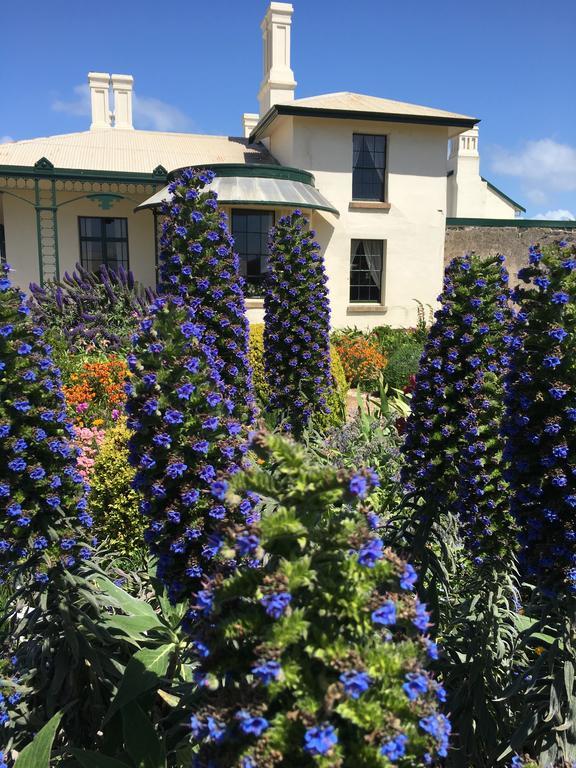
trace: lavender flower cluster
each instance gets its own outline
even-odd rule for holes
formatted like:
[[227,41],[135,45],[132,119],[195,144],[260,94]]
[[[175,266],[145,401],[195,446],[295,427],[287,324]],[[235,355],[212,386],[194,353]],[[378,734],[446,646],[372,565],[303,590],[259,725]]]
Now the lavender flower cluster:
[[182,170],[170,184],[171,202],[164,205],[161,211],[163,218],[160,245],[159,294],[172,297],[181,302],[187,301],[204,327],[203,341],[216,349],[218,359],[214,362],[218,367],[227,398],[234,403],[234,413],[244,425],[251,424],[255,415],[255,399],[253,390],[251,369],[248,360],[248,323],[243,290],[244,281],[239,272],[239,256],[233,251],[234,239],[228,232],[226,214],[218,210],[217,196],[214,191],[204,189],[216,178],[213,170]]
[[467,255],[453,260],[446,270],[440,307],[426,343],[416,381],[403,449],[405,460],[401,476],[407,492],[425,501],[419,510],[427,520],[443,511],[453,511],[458,514],[470,556],[478,565],[487,557],[504,555],[509,537],[498,535],[510,530],[506,484],[501,476],[500,461],[503,445],[499,432],[499,421],[502,413],[503,375],[509,363],[504,341],[509,338],[510,321],[508,275],[501,256],[487,259]]
[[576,466],[574,460],[576,445],[576,370],[572,353],[576,336],[576,317],[574,313],[576,249],[561,241],[557,246],[541,250],[537,245],[530,248],[529,265],[519,271],[521,283],[512,294],[519,307],[515,331],[509,340],[511,364],[506,383],[506,414],[503,431],[507,440],[505,456],[512,495],[512,510],[521,530],[520,566],[525,575],[539,580],[543,590],[553,595],[572,594],[576,591]]
[[[438,709],[447,696],[443,687],[426,671],[425,660],[438,658],[438,648],[427,634],[430,626],[427,608],[414,594],[416,570],[385,547],[374,528],[378,523],[363,500],[379,482],[371,469],[353,474],[335,470],[303,468],[303,456],[274,436],[257,436],[251,447],[276,468],[273,496],[280,503],[277,511],[228,534],[226,544],[232,552],[265,550],[267,556],[260,569],[232,574],[216,588],[205,614],[196,627],[194,639],[202,667],[197,679],[205,688],[204,700],[191,717],[192,741],[201,746],[196,766],[227,765],[236,768],[283,765],[345,764],[359,758],[375,764],[385,757],[390,765],[418,757],[423,765],[434,765],[447,754],[451,723]],[[260,473],[256,470],[240,479],[240,486],[261,493]],[[324,514],[328,503],[332,513]]]
[[[165,225],[164,254],[162,293],[153,304],[151,315],[141,322],[128,363],[133,376],[127,385],[128,426],[134,431],[130,441],[130,461],[137,469],[135,484],[143,496],[139,509],[151,521],[145,535],[152,552],[158,556],[158,576],[166,585],[171,602],[187,599],[191,607],[186,620],[190,626],[206,609],[209,598],[208,581],[215,573],[235,567],[235,559],[223,553],[223,533],[231,521],[225,498],[229,476],[238,471],[246,450],[245,425],[251,417],[253,401],[246,349],[246,322],[237,259],[233,254],[223,218],[218,216],[215,195],[199,191],[213,177],[186,171],[171,187],[174,197]],[[239,510],[243,520],[254,514],[255,498],[245,497]]]
[[139,318],[145,315],[154,297],[153,291],[140,285],[135,281],[132,273],[119,266],[117,272],[102,264],[96,272],[88,270],[77,263],[71,275],[66,273],[61,281],[48,283],[42,287],[32,282],[28,302],[34,322],[38,325],[50,330],[52,334],[66,342],[69,350],[74,353],[97,350],[108,352],[120,351],[129,348],[129,339]]
[[83,542],[92,522],[87,510],[86,486],[76,464],[76,451],[70,443],[75,431],[67,418],[59,371],[52,362],[50,346],[44,343],[42,329],[30,323],[24,295],[10,284],[8,264],[0,266],[0,578],[6,579],[20,570],[30,574],[37,588],[49,584],[52,569],[63,566],[70,569],[79,560],[86,559],[91,554]]
[[309,222],[298,209],[291,214],[281,218],[270,234],[269,271],[265,289],[264,366],[270,394],[270,409],[280,414],[284,420],[283,427],[298,436],[316,411],[329,413],[327,398],[333,384],[330,366],[330,346],[329,341],[330,313],[326,276],[319,244],[314,240],[315,232],[309,229]]

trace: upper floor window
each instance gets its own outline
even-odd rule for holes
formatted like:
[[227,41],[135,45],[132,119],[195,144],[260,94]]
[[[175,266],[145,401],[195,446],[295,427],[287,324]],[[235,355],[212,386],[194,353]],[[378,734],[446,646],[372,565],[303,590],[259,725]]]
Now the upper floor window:
[[350,268],[350,302],[357,302],[382,303],[383,292],[384,250],[384,242],[380,240],[352,240]]
[[274,223],[274,213],[270,211],[260,211],[236,209],[232,210],[231,223],[232,234],[235,241],[235,249],[240,258],[240,271],[246,281],[246,296],[263,296],[263,285],[267,269],[268,247],[268,234]]
[[360,200],[385,201],[386,140],[386,136],[381,135],[353,134],[353,200]]
[[99,266],[103,264],[115,270],[120,266],[129,269],[128,248],[127,218],[79,217],[80,255],[80,261],[83,267],[91,271],[97,270]]

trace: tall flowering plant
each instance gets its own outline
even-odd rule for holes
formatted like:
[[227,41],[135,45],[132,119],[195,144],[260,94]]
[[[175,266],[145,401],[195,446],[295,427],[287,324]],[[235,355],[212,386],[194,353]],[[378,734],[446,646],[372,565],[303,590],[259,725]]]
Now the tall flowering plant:
[[297,210],[290,215],[281,218],[271,232],[267,279],[264,300],[265,311],[264,356],[265,372],[270,392],[270,408],[284,417],[283,427],[298,435],[316,412],[328,412],[327,398],[333,385],[330,366],[330,352],[329,331],[330,314],[326,276],[319,244],[314,240],[315,232],[309,229],[309,221]]
[[[536,587],[533,602],[526,609],[535,621],[529,636],[543,626],[556,640],[523,677],[523,699],[530,728],[521,729],[527,747],[546,764],[576,759],[576,732],[574,707],[576,660],[574,637],[576,629],[576,469],[574,463],[576,448],[576,367],[574,361],[574,347],[576,340],[576,314],[574,310],[576,295],[576,247],[561,243],[541,250],[537,245],[530,248],[529,265],[521,269],[518,276],[521,282],[513,293],[519,308],[515,333],[510,344],[511,364],[506,383],[506,414],[503,431],[507,441],[505,455],[512,496],[512,511],[520,529],[520,567],[525,579]],[[531,643],[541,645],[541,636],[536,636]]]
[[233,239],[227,229],[226,214],[218,210],[217,196],[215,192],[205,188],[216,177],[212,171],[187,169],[179,173],[168,187],[173,199],[160,210],[163,216],[160,257],[159,288],[160,295],[173,295],[176,303],[188,302],[195,312],[195,319],[204,326],[203,343],[212,345],[217,354],[214,364],[218,369],[229,400],[234,403],[234,413],[245,426],[254,418],[255,402],[248,359],[248,327],[243,290],[244,281],[239,272],[239,257],[233,250]]
[[[503,408],[503,376],[510,361],[504,344],[511,341],[508,276],[501,256],[488,259],[468,255],[452,260],[446,272],[440,306],[424,350],[416,380],[406,431],[402,477],[406,488],[418,501],[413,511],[411,547],[423,563],[422,572],[426,598],[436,607],[436,619],[443,635],[446,652],[440,664],[447,682],[448,702],[455,729],[456,760],[488,768],[498,756],[501,734],[509,732],[513,713],[508,702],[502,702],[500,694],[507,683],[517,641],[515,614],[518,596],[515,578],[515,535],[502,468],[503,441],[499,431]],[[446,532],[452,527],[465,546],[455,546],[449,557]],[[434,560],[434,550],[445,553],[439,562]],[[441,572],[445,590],[437,588]]]
[[509,362],[505,347],[510,322],[508,274],[502,263],[503,257],[484,259],[470,254],[452,260],[446,271],[440,307],[426,343],[415,382],[403,448],[405,463],[401,474],[407,492],[425,501],[419,512],[430,524],[433,516],[446,511],[456,512],[467,546],[467,554],[478,566],[487,558],[507,556],[510,520],[507,514],[506,488],[500,469],[502,443],[499,433],[499,421],[502,411],[503,374]]
[[0,574],[3,579],[25,578],[29,571],[37,584],[49,584],[52,570],[72,566],[76,560],[85,558],[88,553],[82,542],[92,522],[86,508],[84,480],[76,464],[76,452],[71,442],[75,432],[67,417],[59,372],[52,362],[49,346],[43,340],[43,330],[29,322],[29,311],[24,302],[24,295],[10,284],[8,265],[0,265]]
[[196,766],[225,765],[231,768],[253,768],[257,766],[380,766],[436,765],[447,753],[451,723],[438,709],[446,693],[426,670],[427,659],[438,657],[436,645],[428,636],[429,622],[426,606],[414,595],[416,571],[384,545],[374,528],[377,520],[364,499],[379,482],[371,469],[355,473],[311,465],[303,450],[281,437],[257,435],[252,447],[274,471],[254,470],[233,479],[233,492],[252,490],[271,502],[269,512],[247,526],[229,527],[224,546],[234,558],[250,551],[256,559],[267,553],[261,568],[241,569],[218,583],[211,604],[196,627],[194,641],[201,659],[203,691],[191,718],[192,740],[201,746]]
[[[127,385],[131,462],[137,469],[135,484],[143,496],[139,507],[150,522],[145,537],[158,560],[158,571],[172,601],[189,600],[189,625],[201,614],[209,590],[206,585],[213,574],[236,565],[222,553],[224,528],[231,523],[225,497],[229,476],[238,470],[245,448],[244,429],[252,417],[253,397],[247,355],[247,325],[237,258],[232,252],[224,218],[218,215],[215,193],[202,190],[214,175],[185,171],[171,186],[174,201],[165,213],[161,296],[154,302],[151,315],[141,322],[128,363],[133,375]],[[250,518],[254,502],[245,498],[240,513]]]
[[[1,744],[18,747],[71,698],[94,683],[97,675],[83,674],[89,653],[77,639],[73,650],[67,645],[76,616],[77,586],[82,562],[90,557],[92,520],[87,509],[85,480],[77,462],[77,451],[73,445],[74,429],[68,420],[59,372],[51,359],[51,347],[43,340],[43,330],[31,322],[24,294],[10,284],[8,265],[0,264],[0,577],[11,597],[3,608],[3,659],[1,663],[0,722],[2,729]],[[79,707],[67,716],[67,723],[81,716]],[[78,673],[78,654],[84,658]],[[60,665],[65,652],[66,666]]]

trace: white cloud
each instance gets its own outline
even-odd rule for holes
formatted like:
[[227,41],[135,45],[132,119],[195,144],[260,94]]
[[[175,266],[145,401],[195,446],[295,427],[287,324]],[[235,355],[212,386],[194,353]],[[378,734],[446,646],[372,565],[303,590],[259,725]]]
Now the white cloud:
[[538,140],[526,142],[518,151],[513,151],[502,148],[495,149],[492,161],[492,170],[499,174],[517,177],[525,182],[528,189],[534,190],[542,187],[552,190],[561,191],[576,191],[576,147],[560,143],[548,138]]
[[[154,97],[142,97],[133,93],[133,115],[135,127],[140,128],[145,128],[162,131],[190,131],[193,127],[193,121],[178,108]],[[52,110],[75,116],[87,117],[91,115],[90,94],[88,84],[84,84],[73,87],[74,97],[69,100],[55,99],[52,103]]]
[[15,141],[12,137],[8,135],[3,135],[5,136],[0,136],[0,144],[9,143]]
[[57,99],[53,101],[51,106],[54,111],[61,112],[75,116],[89,116],[91,111],[90,106],[90,96],[88,84],[74,86],[73,90],[76,97],[71,100],[63,100]]
[[576,220],[576,218],[571,211],[564,209],[558,209],[554,210],[550,210],[544,213],[540,213],[533,216],[532,219],[545,220],[570,221]]
[[133,99],[133,116],[136,127],[145,128],[162,131],[190,131],[193,126],[193,121],[178,108],[163,101],[152,97],[140,97],[135,93]]

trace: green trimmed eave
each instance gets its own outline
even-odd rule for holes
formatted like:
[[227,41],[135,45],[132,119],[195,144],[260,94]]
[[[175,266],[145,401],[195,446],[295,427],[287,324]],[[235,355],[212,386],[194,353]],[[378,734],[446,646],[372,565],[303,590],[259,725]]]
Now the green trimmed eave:
[[496,227],[535,228],[566,229],[576,229],[576,220],[554,220],[516,219],[497,219],[446,217],[446,227],[470,226],[471,227]]
[[457,118],[437,116],[409,115],[401,115],[393,113],[307,107],[285,104],[272,106],[269,110],[261,119],[249,137],[249,142],[254,143],[260,140],[272,123],[280,116],[307,117],[364,121],[391,122],[396,123],[439,126],[460,128],[465,131],[472,128],[481,121],[474,118]]
[[522,205],[515,201],[498,188],[484,177],[481,177],[482,181],[483,181],[487,184],[488,188],[509,203],[515,208],[519,211],[525,213],[526,209]]
[[0,165],[0,176],[19,178],[45,178],[59,180],[86,181],[120,183],[166,184],[168,174],[155,172],[148,173],[117,171],[57,168],[10,165]]
[[[206,163],[187,167],[193,167],[198,170],[205,169],[213,170],[218,177],[268,178],[300,182],[314,187],[315,181],[313,174],[307,171],[293,167],[270,164],[246,163],[230,164]],[[182,168],[170,172],[168,176],[169,180],[172,180]]]

